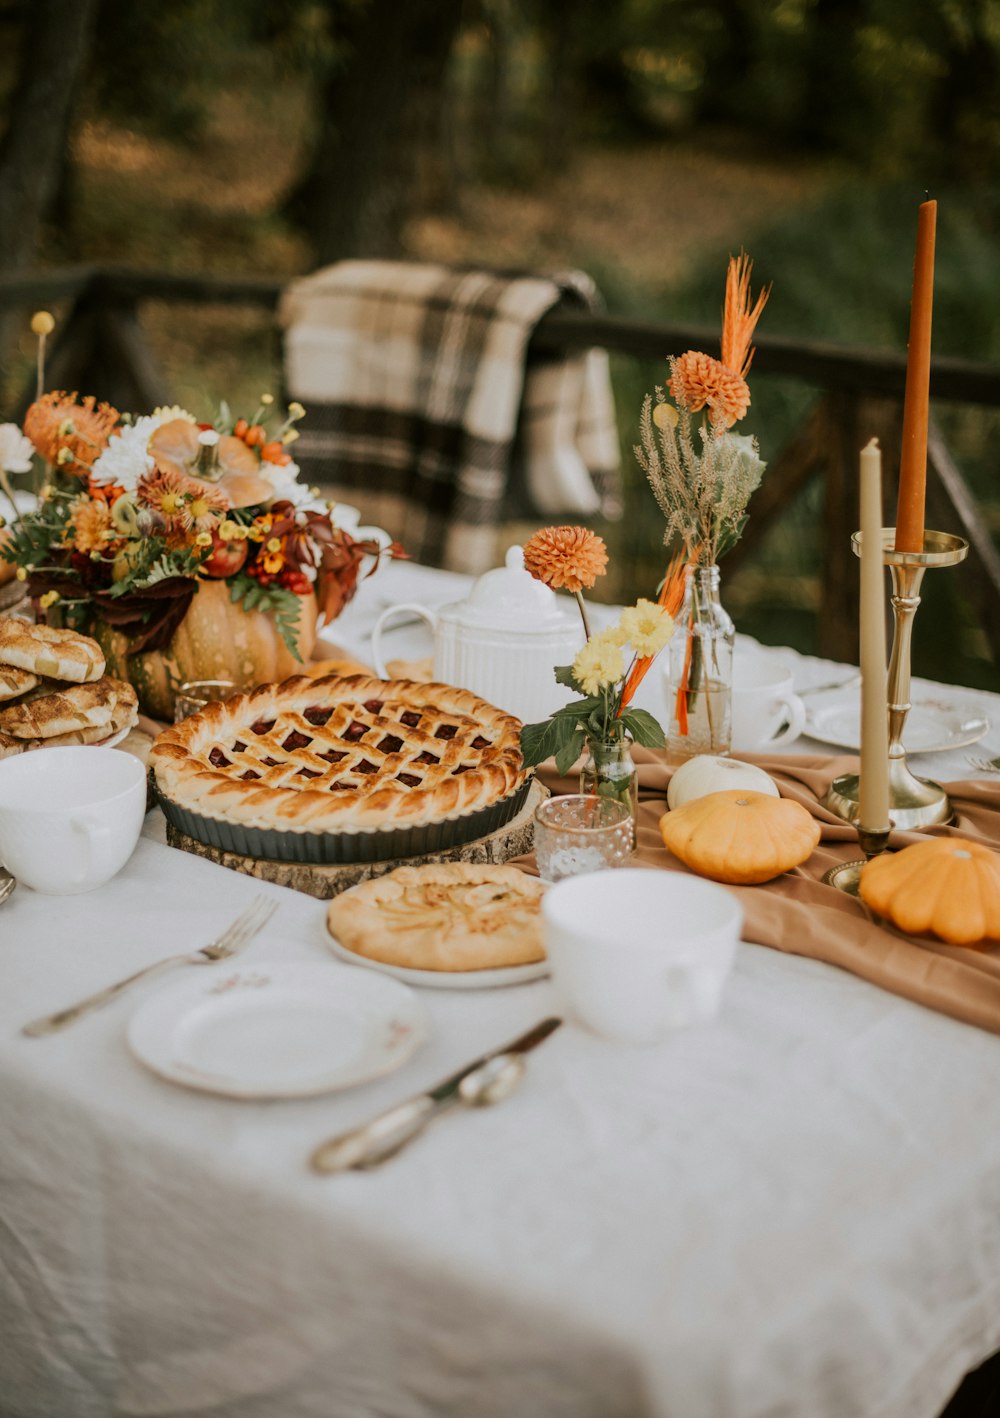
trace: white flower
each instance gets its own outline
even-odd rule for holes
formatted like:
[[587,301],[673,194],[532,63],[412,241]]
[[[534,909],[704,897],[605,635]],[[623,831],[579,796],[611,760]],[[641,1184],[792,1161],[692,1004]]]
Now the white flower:
[[150,437],[162,421],[156,415],[139,417],[132,425],[124,425],[118,434],[110,439],[107,447],[95,461],[91,470],[91,476],[94,482],[103,485],[120,487],[127,491],[134,491],[141,477],[152,470],[155,461],[147,450]]
[[[294,502],[293,486],[298,484],[299,468],[293,461],[283,464],[262,460],[259,465],[258,470],[259,475],[267,481],[284,497],[291,497]],[[308,491],[303,488],[303,492]]]
[[193,424],[198,421],[186,410],[180,406],[175,405],[171,406],[158,406],[153,412],[152,417],[155,421],[155,425],[159,426],[165,423],[177,420],[182,420]]
[[30,471],[32,457],[34,450],[32,445],[15,423],[2,423],[0,427],[0,471],[12,473],[22,473]]
[[300,469],[293,461],[286,464],[278,464],[262,459],[258,469],[259,475],[271,484],[274,490],[270,497],[264,500],[263,505],[267,506],[276,501],[289,501],[297,511],[310,511],[325,512],[327,508],[326,502],[320,498],[316,489],[308,487],[298,481]]

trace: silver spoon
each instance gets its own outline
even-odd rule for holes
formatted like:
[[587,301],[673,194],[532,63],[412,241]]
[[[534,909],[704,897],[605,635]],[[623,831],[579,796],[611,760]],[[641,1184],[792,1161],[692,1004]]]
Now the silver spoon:
[[16,878],[4,867],[0,866],[0,902],[2,902],[10,896],[16,887]]
[[503,1101],[521,1081],[526,1070],[526,1063],[523,1053],[498,1054],[464,1077],[458,1087],[458,1094],[462,1103],[468,1106],[485,1106]]
[[526,1061],[520,1052],[506,1052],[490,1058],[464,1076],[454,1090],[441,1100],[426,1094],[407,1100],[368,1123],[321,1144],[310,1159],[313,1169],[322,1173],[374,1168],[394,1156],[424,1129],[430,1120],[457,1105],[471,1107],[492,1105],[505,1099],[519,1083],[526,1070]]

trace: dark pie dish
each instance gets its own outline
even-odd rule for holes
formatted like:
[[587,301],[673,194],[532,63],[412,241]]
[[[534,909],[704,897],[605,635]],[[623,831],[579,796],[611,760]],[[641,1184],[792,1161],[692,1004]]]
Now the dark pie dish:
[[522,808],[530,784],[520,758],[518,721],[468,692],[450,686],[335,676],[315,680],[302,676],[215,704],[159,735],[150,754],[159,801],[170,824],[205,845],[245,856],[311,864],[382,862],[448,850],[487,835],[511,821]]

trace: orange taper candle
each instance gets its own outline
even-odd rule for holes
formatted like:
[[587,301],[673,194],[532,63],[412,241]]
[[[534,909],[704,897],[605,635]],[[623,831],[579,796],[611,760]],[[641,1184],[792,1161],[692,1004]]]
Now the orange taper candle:
[[930,199],[919,207],[912,293],[895,541],[896,551],[917,552],[923,551],[932,316],[937,202]]

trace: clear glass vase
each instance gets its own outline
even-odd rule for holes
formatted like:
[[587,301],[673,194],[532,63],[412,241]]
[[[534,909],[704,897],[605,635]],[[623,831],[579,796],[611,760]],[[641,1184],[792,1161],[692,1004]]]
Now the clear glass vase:
[[668,759],[675,761],[701,754],[726,754],[731,746],[732,662],[736,627],[720,601],[720,570],[716,564],[688,570],[684,601],[677,617],[677,630],[668,648],[668,691],[670,718],[667,740]]
[[588,738],[580,773],[580,794],[595,794],[620,801],[629,810],[634,826],[638,809],[638,784],[637,769],[631,754],[631,739],[624,737],[606,740]]

